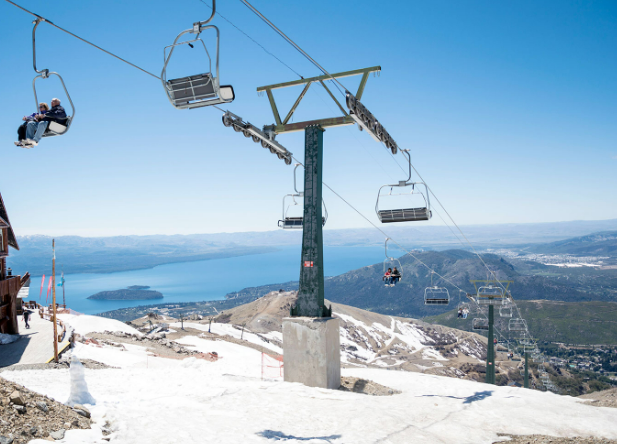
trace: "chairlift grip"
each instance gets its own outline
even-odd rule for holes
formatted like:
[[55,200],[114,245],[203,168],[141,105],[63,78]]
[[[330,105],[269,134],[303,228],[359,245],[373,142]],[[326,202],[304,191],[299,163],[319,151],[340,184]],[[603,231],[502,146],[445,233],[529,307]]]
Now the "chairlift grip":
[[193,30],[190,32],[197,34],[201,33],[203,29],[204,25],[208,24],[214,17],[216,13],[216,0],[212,0],[212,13],[210,17],[205,21],[195,22],[193,25]]

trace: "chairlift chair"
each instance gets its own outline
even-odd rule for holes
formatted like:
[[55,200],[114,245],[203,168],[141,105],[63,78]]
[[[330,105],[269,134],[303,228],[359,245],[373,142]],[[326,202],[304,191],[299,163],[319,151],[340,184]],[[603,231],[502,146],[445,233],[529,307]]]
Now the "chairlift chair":
[[[216,0],[212,0],[213,6],[212,15],[205,21],[193,23],[193,27],[180,33],[175,39],[173,44],[164,48],[164,65],[160,77],[166,93],[171,104],[178,109],[190,109],[227,103],[231,103],[235,98],[233,87],[229,85],[220,85],[219,64],[219,52],[220,30],[214,25],[207,25],[214,17],[216,13]],[[167,80],[167,70],[168,64],[176,47],[187,44],[192,48],[196,46],[202,46],[208,59],[209,72]],[[204,42],[200,37],[201,33],[208,29],[214,29],[216,33],[215,75],[212,70],[212,59]],[[179,42],[177,41],[185,34],[196,34],[195,39]],[[166,53],[169,48],[169,54]]]
[[33,66],[35,71],[38,75],[33,80],[32,84],[34,95],[37,114],[39,111],[39,104],[36,83],[37,79],[47,79],[51,76],[57,76],[61,83],[66,96],[71,106],[72,112],[63,122],[50,121],[46,130],[42,137],[50,137],[63,135],[67,133],[74,118],[76,110],[63,79],[59,73],[50,71],[47,69],[38,70],[36,64],[36,40],[35,36],[38,25],[46,19],[39,17],[34,21],[34,27],[32,33],[33,57]]
[[526,320],[521,318],[514,318],[509,320],[508,327],[509,331],[516,332],[524,332],[528,331]]
[[499,313],[500,317],[512,318],[513,312],[512,305],[508,304],[504,304],[499,307]]
[[478,331],[488,331],[489,327],[488,323],[488,319],[484,318],[474,318],[472,322],[472,329]]
[[424,294],[424,301],[425,305],[448,305],[450,300],[448,289],[444,287],[433,286],[432,283],[434,271],[431,270],[431,286],[426,288]]
[[[401,150],[408,157],[409,167],[409,175],[406,180],[400,181],[396,184],[384,185],[379,189],[375,208],[377,216],[382,223],[390,223],[414,221],[422,221],[429,220],[432,216],[430,205],[429,191],[427,185],[423,182],[411,182],[411,164],[409,150]],[[409,208],[384,209],[380,208],[380,199],[383,195],[381,189],[390,187],[390,191],[389,196],[418,196],[422,203]],[[394,187],[399,188],[406,188],[411,187],[411,193],[404,193],[392,194]]]
[[403,268],[401,263],[399,259],[389,256],[387,248],[387,244],[390,238],[385,238],[385,255],[386,259],[384,260],[383,267],[383,272],[385,277],[386,271],[390,268],[394,269],[395,267],[400,272],[399,283],[403,278]]
[[[282,219],[278,221],[279,228],[288,229],[303,229],[303,216],[297,216],[290,215],[290,210],[294,207],[299,205],[295,198],[304,198],[304,191],[300,192],[297,190],[296,171],[301,164],[297,163],[294,169],[294,189],[295,193],[285,195],[283,198]],[[322,204],[324,212],[322,218],[322,226],[324,226],[327,220],[328,215],[326,206],[322,198]]]
[[480,305],[509,305],[509,300],[503,288],[499,286],[494,286],[491,284],[479,287],[476,296],[476,302]]

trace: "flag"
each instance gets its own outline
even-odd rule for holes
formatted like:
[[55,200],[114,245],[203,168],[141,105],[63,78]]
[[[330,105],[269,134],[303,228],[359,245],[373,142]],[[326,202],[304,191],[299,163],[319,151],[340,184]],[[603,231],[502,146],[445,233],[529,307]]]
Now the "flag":
[[44,287],[45,275],[43,275],[42,278],[41,287],[40,291],[39,300],[41,299],[43,288]]
[[46,304],[49,297],[50,293],[52,289],[52,277],[50,277],[47,291],[46,302]]

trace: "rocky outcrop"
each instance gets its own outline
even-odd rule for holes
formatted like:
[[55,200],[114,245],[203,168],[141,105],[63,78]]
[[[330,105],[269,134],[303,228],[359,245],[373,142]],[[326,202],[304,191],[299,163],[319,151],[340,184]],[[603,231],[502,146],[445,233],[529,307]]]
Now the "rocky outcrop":
[[64,431],[72,429],[85,429],[90,428],[90,419],[81,415],[76,411],[52,399],[29,390],[22,386],[6,380],[0,377],[0,443],[5,444],[11,443],[16,444],[26,443],[34,439],[46,439],[50,440],[59,439],[60,435],[64,436]]

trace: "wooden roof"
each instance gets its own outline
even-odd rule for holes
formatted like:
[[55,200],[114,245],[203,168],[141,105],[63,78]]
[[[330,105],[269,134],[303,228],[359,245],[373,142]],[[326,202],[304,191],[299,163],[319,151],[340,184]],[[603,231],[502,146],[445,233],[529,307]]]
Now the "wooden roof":
[[[8,228],[8,244],[19,251],[19,247],[14,233],[9,220],[5,205],[4,204],[1,193],[0,194],[0,228]],[[1,226],[5,224],[7,226]]]

